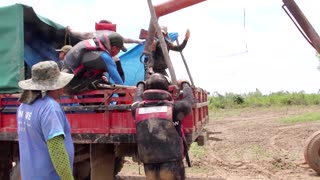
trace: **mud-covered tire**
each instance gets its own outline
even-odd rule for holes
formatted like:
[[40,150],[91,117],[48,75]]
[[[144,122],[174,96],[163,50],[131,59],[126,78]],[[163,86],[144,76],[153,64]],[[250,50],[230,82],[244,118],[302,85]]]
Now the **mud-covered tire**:
[[74,176],[76,180],[89,180],[90,178],[90,160],[86,160],[86,161],[79,162],[74,164]]
[[307,164],[315,171],[319,174],[320,174],[320,131],[318,131],[313,134],[307,139],[306,144],[304,151],[304,157]]
[[124,157],[116,157],[115,160],[114,174],[115,176],[120,172],[123,167],[124,163],[125,162]]
[[12,153],[11,144],[12,146],[11,142],[7,141],[0,141],[1,146],[0,147],[0,180],[9,180],[10,178],[10,174],[12,167],[12,162],[11,151]]
[[20,163],[21,162],[17,161],[16,164],[12,169],[10,175],[10,180],[21,180],[20,164]]

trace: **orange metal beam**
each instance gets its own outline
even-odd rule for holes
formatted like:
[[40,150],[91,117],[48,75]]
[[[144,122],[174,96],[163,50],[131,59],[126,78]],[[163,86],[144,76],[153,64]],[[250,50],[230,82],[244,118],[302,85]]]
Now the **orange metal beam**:
[[202,2],[206,0],[169,0],[165,2],[154,6],[155,11],[158,18],[165,15],[176,11],[193,5]]
[[309,41],[311,41],[311,45],[316,49],[319,54],[320,52],[320,38],[316,31],[306,17],[302,11],[299,7],[294,0],[283,0],[284,5],[285,5],[295,19],[298,24],[303,31],[306,36],[307,36]]
[[151,0],[148,0],[148,3],[151,15],[151,18],[148,31],[148,38],[147,38],[143,52],[143,54],[150,57],[151,53],[151,45],[154,39],[154,37],[157,30],[158,34],[158,37],[159,35],[161,47],[165,57],[165,61],[168,67],[173,85],[177,82],[175,74],[167,49],[165,45],[164,39],[162,35],[158,21],[158,18],[162,16],[179,10],[192,5],[205,1],[206,0],[169,0],[163,3],[154,6]]

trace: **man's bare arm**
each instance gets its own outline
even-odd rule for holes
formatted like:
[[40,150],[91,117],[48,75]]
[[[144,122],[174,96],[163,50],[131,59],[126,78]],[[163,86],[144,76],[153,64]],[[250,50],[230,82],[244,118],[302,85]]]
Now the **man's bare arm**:
[[138,39],[124,38],[123,41],[124,39],[124,43],[135,43],[142,44],[143,42],[143,40]]
[[70,34],[76,38],[78,38],[82,40],[87,39],[92,39],[95,35],[95,33],[93,32],[78,32],[73,30],[68,26],[67,25],[67,30]]

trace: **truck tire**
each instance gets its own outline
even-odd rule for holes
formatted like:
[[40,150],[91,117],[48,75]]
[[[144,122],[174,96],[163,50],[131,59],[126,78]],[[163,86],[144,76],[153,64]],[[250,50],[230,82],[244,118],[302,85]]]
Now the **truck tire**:
[[0,179],[3,180],[9,180],[10,178],[10,172],[12,168],[12,164],[11,163],[13,162],[9,161],[0,161]]
[[74,176],[76,180],[90,180],[90,161],[89,159],[81,162],[78,162],[74,164]]
[[15,165],[12,169],[10,177],[10,180],[21,180],[20,164],[20,163],[18,160]]
[[320,174],[320,131],[317,131],[308,138],[306,144],[304,151],[304,157],[306,162],[310,167],[311,168],[319,174]]
[[124,157],[116,157],[115,160],[114,174],[115,176],[120,172],[123,167],[124,163],[125,162]]
[[90,164],[91,170],[90,172],[91,180],[97,180],[114,179],[115,175],[114,174],[115,170],[116,154],[115,156],[114,144],[102,144],[92,143],[94,144],[90,144]]
[[0,149],[0,179],[3,180],[9,180],[10,178],[10,173],[12,169],[12,163],[11,146],[11,142],[7,142],[1,141],[0,144],[1,144]]
[[[90,161],[86,161],[82,162],[75,164],[74,168],[81,172],[81,174],[75,173],[77,174],[75,178],[79,180],[90,180]],[[21,180],[20,169],[20,165],[19,161],[15,163],[17,164],[12,168],[11,175],[9,176],[11,176],[10,180]],[[120,172],[123,167],[124,161],[124,157],[116,157],[116,161],[115,165],[114,174],[116,175]]]
[[[80,162],[75,164],[74,167],[75,178],[78,180],[90,180],[90,161],[88,160],[86,161]],[[120,172],[123,167],[124,161],[124,157],[116,157],[115,159],[114,176],[115,176]]]

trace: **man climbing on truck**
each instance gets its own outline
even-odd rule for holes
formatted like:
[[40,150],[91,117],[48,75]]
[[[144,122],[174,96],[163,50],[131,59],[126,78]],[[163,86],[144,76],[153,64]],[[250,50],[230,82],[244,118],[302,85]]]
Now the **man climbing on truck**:
[[140,160],[144,165],[145,174],[147,180],[161,179],[172,180],[185,180],[185,170],[183,162],[184,154],[186,149],[183,145],[184,135],[182,131],[181,122],[185,116],[191,112],[193,101],[193,95],[191,87],[187,81],[180,80],[178,83],[179,88],[183,90],[183,99],[174,102],[171,94],[169,91],[169,87],[170,83],[164,75],[156,73],[149,77],[145,82],[138,83],[134,98],[134,102],[132,105],[132,113],[134,117],[136,125],[136,135],[138,147],[138,155]]
[[127,51],[123,43],[123,37],[119,34],[114,32],[108,35],[104,34],[98,36],[94,38],[81,41],[74,46],[65,57],[65,64],[62,71],[75,74],[75,76],[69,84],[65,87],[65,93],[69,94],[73,94],[86,91],[95,90],[99,89],[99,84],[109,84],[110,82],[103,73],[108,73],[109,77],[117,84],[122,85],[123,81],[118,71],[115,63],[112,57],[118,54],[120,50]]
[[[73,36],[82,40],[88,39],[92,39],[97,36],[102,34],[106,34],[108,35],[111,33],[116,32],[117,28],[117,24],[115,24],[108,20],[101,20],[97,23],[95,23],[95,30],[97,31],[89,32],[79,32],[75,31],[68,26],[67,25],[67,30],[69,34]],[[118,56],[113,56],[113,58],[116,64],[117,68],[118,71],[123,81],[125,81],[125,77],[124,72],[122,67],[121,62]],[[133,43],[142,44],[143,42],[144,41],[139,39],[135,39],[124,37],[123,38],[123,42],[126,43]]]

